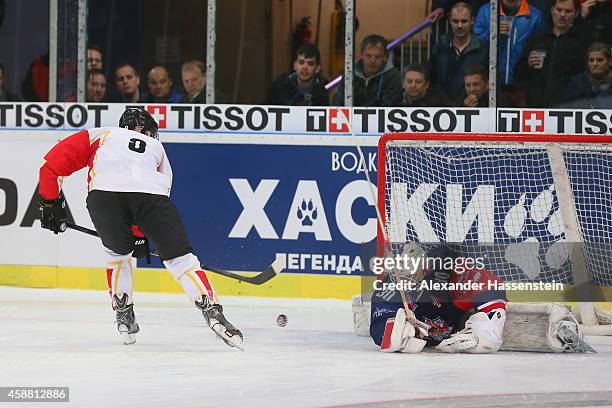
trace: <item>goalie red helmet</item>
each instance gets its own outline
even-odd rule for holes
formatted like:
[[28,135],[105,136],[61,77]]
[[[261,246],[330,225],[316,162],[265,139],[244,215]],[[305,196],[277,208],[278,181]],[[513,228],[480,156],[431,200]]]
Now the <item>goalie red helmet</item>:
[[127,108],[122,115],[119,121],[119,127],[125,128],[147,135],[156,139],[159,139],[158,130],[158,125],[153,117],[146,110],[138,108]]

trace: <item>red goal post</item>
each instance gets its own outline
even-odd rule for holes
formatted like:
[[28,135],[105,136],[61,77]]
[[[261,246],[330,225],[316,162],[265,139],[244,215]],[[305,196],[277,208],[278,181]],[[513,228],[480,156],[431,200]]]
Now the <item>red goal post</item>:
[[[378,252],[399,254],[405,242],[473,242],[496,245],[495,265],[509,274],[503,278],[521,280],[554,279],[577,286],[589,278],[597,286],[612,289],[612,209],[612,136],[589,135],[437,133],[388,133],[380,138],[378,146],[378,205],[382,222],[378,226]],[[540,266],[503,265],[509,257],[507,248],[525,243],[535,255],[535,245],[543,253],[532,259]],[[580,308],[583,322],[589,326],[612,323],[606,309],[596,310],[591,303]],[[566,263],[558,256],[564,247],[568,254]],[[575,273],[582,268],[586,273]]]

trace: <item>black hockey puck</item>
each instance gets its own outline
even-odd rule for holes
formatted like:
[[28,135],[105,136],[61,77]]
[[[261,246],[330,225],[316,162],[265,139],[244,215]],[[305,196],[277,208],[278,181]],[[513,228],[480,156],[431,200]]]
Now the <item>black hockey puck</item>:
[[286,326],[288,320],[286,315],[282,314],[279,314],[276,320],[276,322],[279,327],[283,327]]

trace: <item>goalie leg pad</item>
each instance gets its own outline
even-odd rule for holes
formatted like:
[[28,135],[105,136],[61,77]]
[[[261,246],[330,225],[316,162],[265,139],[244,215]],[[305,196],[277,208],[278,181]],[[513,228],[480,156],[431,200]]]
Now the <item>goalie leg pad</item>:
[[200,268],[200,263],[197,257],[191,253],[163,262],[166,267],[174,276],[192,302],[201,301],[203,295],[207,297],[212,305],[218,302],[216,294],[204,271]]
[[503,339],[502,335],[506,318],[506,313],[504,309],[499,308],[493,310],[488,313],[480,312],[474,314],[466,321],[464,329],[459,332],[454,334],[449,338],[441,342],[436,348],[441,351],[445,352],[454,353],[462,352],[469,353],[490,353],[498,351],[502,345]]
[[385,330],[381,344],[381,351],[388,352],[419,353],[425,346],[427,341],[415,337],[416,331],[410,322],[404,309],[401,308],[397,310],[395,318],[389,318],[386,323]]
[[595,352],[584,340],[583,335],[576,320],[568,307],[558,304],[522,304],[508,303],[508,320],[504,329],[504,341],[501,350],[518,351],[553,352],[557,353],[568,352]]
[[359,336],[366,337],[370,337],[370,332],[369,332],[371,316],[370,312],[371,308],[371,304],[369,301],[371,298],[372,293],[368,293],[363,295],[353,295],[352,300],[353,326],[355,334]]

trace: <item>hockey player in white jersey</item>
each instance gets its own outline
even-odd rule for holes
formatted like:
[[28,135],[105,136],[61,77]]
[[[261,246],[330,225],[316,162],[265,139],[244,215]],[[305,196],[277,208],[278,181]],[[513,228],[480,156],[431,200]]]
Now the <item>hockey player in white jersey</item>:
[[213,288],[193,251],[178,212],[169,197],[172,181],[172,170],[163,146],[158,139],[158,125],[150,114],[143,109],[129,108],[121,116],[118,127],[95,128],[78,132],[61,141],[46,154],[40,169],[39,192],[41,196],[41,226],[57,234],[66,230],[65,200],[61,194],[62,179],[86,166],[89,166],[87,209],[109,257],[107,273],[113,308],[116,312],[117,326],[127,345],[136,341],[134,336],[139,330],[133,310],[132,287],[132,255],[144,256],[148,249],[147,236],[156,243],[161,260],[182,287],[189,298],[202,313],[208,326],[230,346],[240,346],[243,340],[241,332],[226,320]]

